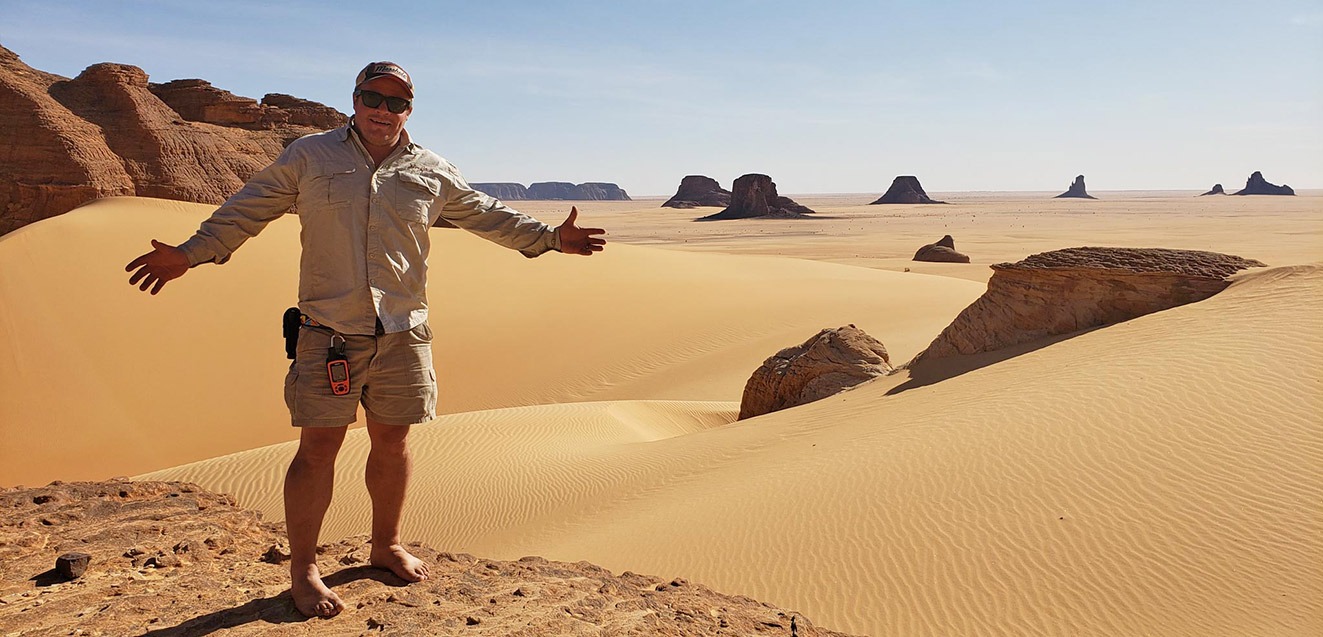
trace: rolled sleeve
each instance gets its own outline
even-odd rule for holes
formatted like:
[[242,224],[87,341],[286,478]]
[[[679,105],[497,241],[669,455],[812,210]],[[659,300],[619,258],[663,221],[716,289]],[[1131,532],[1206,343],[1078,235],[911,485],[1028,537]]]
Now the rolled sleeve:
[[444,203],[440,212],[441,217],[459,227],[505,247],[516,250],[527,257],[532,258],[559,248],[559,240],[555,229],[542,222],[509,207],[497,199],[472,188],[452,166],[446,166],[442,173]]

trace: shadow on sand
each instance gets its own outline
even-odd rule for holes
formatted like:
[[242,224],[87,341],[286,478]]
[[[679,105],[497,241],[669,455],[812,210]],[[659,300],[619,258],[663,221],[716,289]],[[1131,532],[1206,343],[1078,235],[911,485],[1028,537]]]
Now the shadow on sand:
[[[238,607],[223,609],[188,620],[176,626],[163,628],[144,633],[142,637],[195,637],[259,621],[271,624],[298,623],[311,620],[297,611],[288,590],[275,596],[252,600]],[[340,570],[322,579],[325,584],[332,588],[360,580],[373,580],[390,587],[403,587],[409,583],[387,570],[365,566],[358,566]]]
[[971,355],[950,357],[933,360],[921,360],[907,364],[904,368],[909,374],[909,380],[890,389],[886,395],[894,395],[909,390],[933,384],[1049,346],[1089,332],[1096,328],[1047,337],[994,351]]

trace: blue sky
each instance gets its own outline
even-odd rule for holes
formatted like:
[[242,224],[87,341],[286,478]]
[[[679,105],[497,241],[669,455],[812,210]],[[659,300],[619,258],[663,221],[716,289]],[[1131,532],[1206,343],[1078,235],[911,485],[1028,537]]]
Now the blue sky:
[[376,3],[137,0],[71,2],[0,0],[0,43],[35,68],[70,77],[98,61],[140,65],[156,82],[199,77],[242,96],[290,93],[349,111],[353,76],[368,60],[394,59],[414,75],[418,99],[408,128],[416,140],[454,161],[471,181],[612,181],[635,195],[670,195],[685,174],[706,174],[727,185],[744,172],[766,172],[787,193],[882,192],[897,174],[916,174],[928,191],[995,190],[1064,190],[1076,174],[1085,174],[1090,190],[1239,188],[1252,170],[1297,188],[1323,188],[1323,1],[1201,2],[783,2],[772,0],[712,0]]

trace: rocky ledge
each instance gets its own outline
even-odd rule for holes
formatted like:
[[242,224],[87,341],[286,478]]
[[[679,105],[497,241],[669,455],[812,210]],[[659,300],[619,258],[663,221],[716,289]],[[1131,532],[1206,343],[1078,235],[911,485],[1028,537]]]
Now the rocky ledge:
[[922,352],[909,365],[928,360],[993,351],[1044,338],[1122,322],[1143,315],[1206,299],[1229,286],[1227,277],[1243,269],[1266,265],[1258,261],[1218,253],[1173,249],[1080,247],[1035,254],[1019,262],[996,264],[986,292],[965,310]]
[[[764,635],[843,636],[815,626],[801,615],[744,597],[725,595],[682,579],[665,579],[625,572],[619,576],[586,562],[562,563],[529,556],[516,561],[487,560],[410,544],[410,550],[433,565],[430,580],[410,585],[387,571],[366,566],[371,545],[361,536],[318,547],[319,562],[326,581],[346,601],[347,609],[335,618],[310,620],[298,614],[288,596],[288,557],[282,525],[263,522],[257,513],[236,507],[232,499],[187,483],[112,481],[91,483],[53,483],[45,487],[0,489],[0,634],[182,636],[218,633],[281,635],[439,634],[556,636],[565,635]],[[52,568],[63,555],[63,571]]]

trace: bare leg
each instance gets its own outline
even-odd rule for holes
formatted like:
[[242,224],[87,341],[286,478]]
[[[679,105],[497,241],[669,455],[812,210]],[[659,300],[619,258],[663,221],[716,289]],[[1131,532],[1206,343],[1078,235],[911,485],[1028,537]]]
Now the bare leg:
[[400,529],[404,499],[412,468],[411,457],[406,440],[410,427],[379,424],[368,418],[367,427],[371,442],[371,447],[366,466],[366,484],[372,503],[372,533],[370,563],[374,566],[388,569],[406,581],[415,582],[427,579],[430,573],[426,564],[406,551],[400,542]]
[[344,609],[344,602],[322,582],[316,562],[316,547],[325,514],[332,498],[335,460],[348,427],[324,428],[302,428],[299,448],[287,472],[284,488],[286,523],[291,553],[291,593],[298,611],[307,617],[332,617]]

